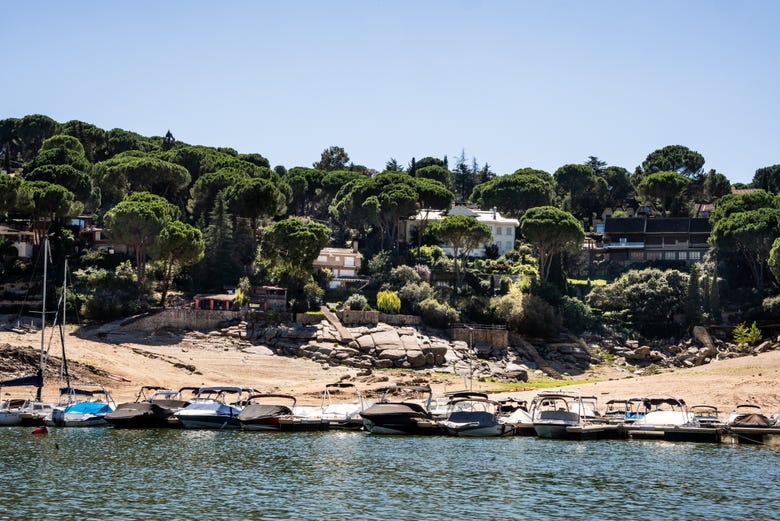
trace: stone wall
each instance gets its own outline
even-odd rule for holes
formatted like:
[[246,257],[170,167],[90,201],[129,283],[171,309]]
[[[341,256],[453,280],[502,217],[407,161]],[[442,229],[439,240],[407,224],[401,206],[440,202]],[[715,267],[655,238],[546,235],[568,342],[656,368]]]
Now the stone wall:
[[474,344],[486,344],[494,348],[506,348],[509,344],[508,329],[480,329],[478,328],[470,329],[462,327],[452,327],[451,334],[453,340],[463,341],[467,343],[471,342]]
[[121,330],[154,330],[167,327],[202,331],[214,329],[227,321],[244,319],[244,313],[237,311],[199,310],[188,308],[168,308],[158,312],[137,318],[122,325]]
[[389,314],[381,313],[380,311],[378,319],[379,321],[390,325],[399,326],[418,326],[422,324],[421,317],[416,315]]
[[323,314],[314,314],[300,313],[296,313],[294,317],[294,321],[303,324],[318,324],[322,321],[327,319]]
[[343,325],[361,325],[376,326],[379,321],[379,312],[375,311],[344,310],[336,314]]
[[421,325],[421,318],[415,315],[387,314],[376,311],[364,311],[344,310],[336,314],[344,325],[356,325],[377,326],[380,322],[391,325],[398,326],[416,326]]

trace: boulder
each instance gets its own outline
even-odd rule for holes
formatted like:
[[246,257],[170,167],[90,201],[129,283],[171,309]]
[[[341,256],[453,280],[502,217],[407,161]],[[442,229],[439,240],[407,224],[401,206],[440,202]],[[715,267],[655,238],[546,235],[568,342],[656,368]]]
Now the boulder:
[[714,350],[714,345],[713,341],[706,328],[702,326],[695,326],[692,332],[694,337],[699,344],[709,350]]

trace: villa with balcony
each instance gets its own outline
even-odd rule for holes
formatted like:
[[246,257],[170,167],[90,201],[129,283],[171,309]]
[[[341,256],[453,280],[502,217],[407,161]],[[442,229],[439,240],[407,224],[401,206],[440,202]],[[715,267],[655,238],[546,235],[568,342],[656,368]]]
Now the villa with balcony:
[[707,240],[712,230],[708,218],[656,218],[643,216],[626,218],[607,218],[604,224],[604,238],[602,247],[607,259],[624,264],[657,260],[682,261],[690,263],[699,261],[709,249]]

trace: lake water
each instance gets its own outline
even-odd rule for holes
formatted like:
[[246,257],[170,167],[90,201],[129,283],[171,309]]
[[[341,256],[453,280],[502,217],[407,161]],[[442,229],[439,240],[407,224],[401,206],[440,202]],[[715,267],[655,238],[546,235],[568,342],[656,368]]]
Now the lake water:
[[567,441],[530,438],[470,439],[439,437],[378,436],[360,432],[270,433],[232,431],[114,430],[109,428],[53,429],[44,438],[31,435],[31,428],[1,428],[0,433],[0,519],[19,520],[155,520],[372,519],[395,520],[486,519],[572,520],[677,519],[777,519],[780,515],[780,450],[757,446],[693,444],[646,441]]

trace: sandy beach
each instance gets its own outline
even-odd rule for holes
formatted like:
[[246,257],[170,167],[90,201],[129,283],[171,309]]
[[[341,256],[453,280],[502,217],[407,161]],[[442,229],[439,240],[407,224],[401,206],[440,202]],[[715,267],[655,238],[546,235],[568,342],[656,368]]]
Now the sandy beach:
[[[319,393],[326,384],[342,380],[353,382],[361,389],[373,389],[395,383],[430,383],[437,394],[464,388],[464,378],[431,371],[376,371],[366,374],[349,367],[325,367],[310,360],[274,356],[261,346],[249,346],[229,338],[192,332],[114,333],[99,337],[93,332],[71,328],[65,335],[66,353],[76,382],[97,381],[108,388],[117,402],[132,401],[141,385],[158,385],[170,387],[228,384],[252,387],[262,392],[288,393],[297,396],[302,403],[318,403]],[[780,411],[780,350],[758,355],[720,361],[689,369],[677,369],[649,376],[634,376],[628,369],[605,366],[594,367],[577,379],[599,380],[593,383],[565,387],[596,396],[601,404],[610,399],[662,395],[683,398],[689,404],[712,404],[726,414],[739,403],[753,403],[770,413]],[[37,354],[41,343],[40,335],[0,331],[0,346],[7,345]],[[472,381],[473,389],[487,391],[500,398],[530,399],[537,391],[520,382],[513,393],[495,384]],[[60,342],[54,339],[43,397],[53,400],[57,399]],[[0,379],[19,375],[5,371]],[[12,394],[13,389],[3,389],[3,393]]]

